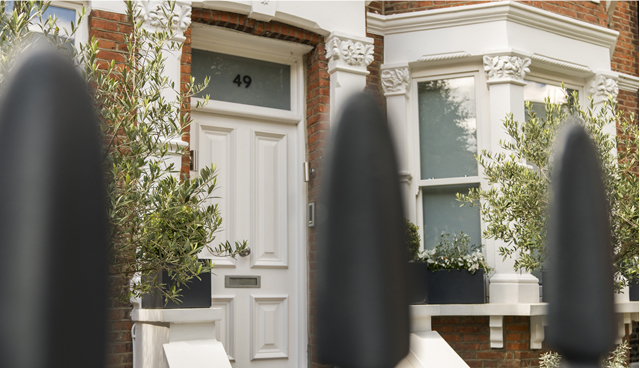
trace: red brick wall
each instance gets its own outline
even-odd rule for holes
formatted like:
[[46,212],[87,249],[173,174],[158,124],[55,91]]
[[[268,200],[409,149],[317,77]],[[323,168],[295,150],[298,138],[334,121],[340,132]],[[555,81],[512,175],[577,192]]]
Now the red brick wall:
[[[369,73],[366,78],[366,84],[365,91],[371,94],[376,100],[382,109],[382,110],[386,112],[386,100],[381,81],[381,67],[384,63],[384,37],[376,34],[366,33],[367,37],[373,38],[374,42],[374,48],[373,53],[374,59],[367,69]],[[367,6],[366,11],[378,14],[382,14],[384,12],[383,1],[373,1]]]
[[[324,42],[322,42],[306,57],[307,73],[307,125],[308,143],[307,150],[310,167],[314,172],[308,183],[308,202],[318,202],[320,195],[320,187],[322,175],[322,163],[325,153],[325,148],[329,135],[329,116],[330,94],[328,64]],[[313,368],[322,367],[317,363],[316,340],[315,336],[316,328],[316,275],[317,265],[316,261],[317,249],[317,228],[309,228],[308,250],[309,306],[309,356]]]
[[[92,10],[89,17],[89,38],[94,37],[98,42],[99,51],[97,57],[102,68],[106,68],[107,64],[114,60],[119,63],[125,60],[126,46],[124,42],[124,36],[132,31],[132,26],[126,15],[96,10]],[[109,329],[107,355],[107,368],[125,368],[132,367],[133,361],[131,329],[132,325],[130,314],[132,307],[130,303],[119,303],[116,296],[112,295],[108,318]]]
[[[497,349],[490,348],[489,316],[458,316],[444,317],[432,317],[432,329],[440,334],[471,368],[489,367],[496,368],[539,367],[539,357],[549,350],[543,341],[543,349],[530,350],[530,318],[525,316],[505,316],[503,323],[503,348]],[[627,325],[625,340],[629,341],[631,332]]]
[[133,361],[133,352],[131,331],[132,327],[131,313],[132,307],[130,303],[119,303],[116,298],[112,298],[111,304],[108,315],[109,323],[109,329],[107,355],[107,362],[106,367],[111,368],[125,368],[132,367]]
[[[183,94],[187,92],[187,85],[190,81],[191,75],[191,28],[184,31],[185,40],[182,49],[180,72],[180,90]],[[190,156],[185,154],[182,158],[182,163],[181,172],[184,177],[189,177],[190,167]],[[185,130],[186,134],[183,136],[182,140],[190,144],[190,130],[191,126],[187,126]],[[188,101],[182,108],[183,114],[188,114],[190,111],[190,101]]]
[[504,316],[504,347],[500,349],[494,349],[490,348],[489,316],[454,316],[452,317],[432,317],[432,329],[440,334],[471,368],[482,367],[526,367],[539,366],[538,358],[545,350],[530,350],[529,317],[513,316]]
[[255,35],[301,43],[315,46],[319,43],[322,36],[310,31],[275,21],[267,22],[260,21],[248,18],[245,15],[221,11],[206,9],[192,9],[192,21],[236,30]]

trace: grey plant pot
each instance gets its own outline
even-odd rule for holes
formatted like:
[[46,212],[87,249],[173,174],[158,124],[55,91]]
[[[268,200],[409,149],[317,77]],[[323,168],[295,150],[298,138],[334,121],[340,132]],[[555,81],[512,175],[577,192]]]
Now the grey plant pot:
[[[211,273],[202,273],[199,280],[196,278],[192,279],[187,285],[182,285],[179,299],[182,301],[178,304],[170,301],[165,305],[163,298],[157,293],[152,293],[144,295],[142,299],[142,308],[153,309],[166,309],[189,308],[210,308],[212,304],[211,295]],[[167,271],[158,272],[159,282],[166,284],[166,288],[170,289],[172,285]]]
[[428,300],[429,304],[484,304],[486,300],[484,274],[484,269],[479,269],[473,274],[466,270],[445,270],[429,271],[427,279],[428,285]]

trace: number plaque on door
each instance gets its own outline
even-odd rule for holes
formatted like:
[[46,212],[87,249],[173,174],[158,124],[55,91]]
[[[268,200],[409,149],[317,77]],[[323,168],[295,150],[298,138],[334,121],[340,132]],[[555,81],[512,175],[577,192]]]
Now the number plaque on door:
[[261,276],[249,276],[225,275],[225,288],[261,288]]

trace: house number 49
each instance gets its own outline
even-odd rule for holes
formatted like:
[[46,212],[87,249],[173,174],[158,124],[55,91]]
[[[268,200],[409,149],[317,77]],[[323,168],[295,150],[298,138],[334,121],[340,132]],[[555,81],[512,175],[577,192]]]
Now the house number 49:
[[243,83],[245,84],[245,88],[248,88],[250,85],[252,81],[251,77],[247,75],[246,75],[241,78],[241,76],[242,75],[238,74],[233,81],[233,83],[237,84],[239,88]]

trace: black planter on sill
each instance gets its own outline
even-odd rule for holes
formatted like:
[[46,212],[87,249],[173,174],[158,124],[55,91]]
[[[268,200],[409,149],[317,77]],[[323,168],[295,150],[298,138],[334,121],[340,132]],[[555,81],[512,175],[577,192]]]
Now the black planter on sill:
[[428,285],[427,281],[429,272],[427,263],[420,263],[408,262],[409,290],[410,304],[416,305],[417,304],[428,304]]
[[635,280],[631,280],[630,282],[629,289],[629,300],[632,301],[639,301],[639,288],[638,279],[636,278]]
[[485,292],[484,269],[479,269],[473,274],[466,270],[445,270],[429,271],[427,279],[428,285],[428,299],[429,304],[482,304],[486,303]]
[[[142,297],[142,308],[151,309],[166,309],[189,308],[210,308],[212,304],[211,295],[211,273],[204,272],[199,275],[200,279],[194,278],[187,284],[181,286],[180,298],[181,302],[180,304],[169,301],[166,305],[162,296],[157,293],[153,293],[147,294]],[[165,287],[170,289],[172,285],[167,271],[158,272],[158,282],[167,284]]]

